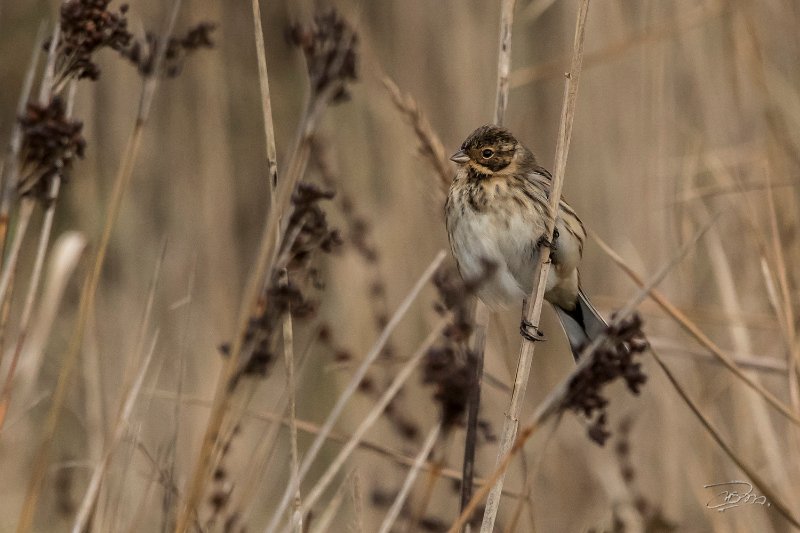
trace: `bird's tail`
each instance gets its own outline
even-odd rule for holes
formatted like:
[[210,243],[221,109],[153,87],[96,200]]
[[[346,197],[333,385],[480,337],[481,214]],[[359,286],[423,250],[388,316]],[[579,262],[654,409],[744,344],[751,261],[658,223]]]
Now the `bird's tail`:
[[554,306],[558,314],[560,321],[569,341],[575,360],[578,360],[581,348],[607,328],[607,324],[590,302],[583,290],[579,288],[576,304],[573,310],[568,311],[558,306]]

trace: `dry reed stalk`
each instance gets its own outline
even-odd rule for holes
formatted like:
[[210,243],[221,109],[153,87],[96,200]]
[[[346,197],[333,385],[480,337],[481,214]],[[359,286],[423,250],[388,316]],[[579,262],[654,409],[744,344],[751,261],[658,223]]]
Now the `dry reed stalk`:
[[421,496],[413,506],[410,512],[410,517],[402,533],[413,533],[417,531],[422,520],[432,499],[435,486],[441,475],[442,458],[434,463],[434,468],[429,470],[424,482]]
[[778,496],[751,467],[747,465],[744,461],[721,436],[708,419],[702,413],[697,405],[691,399],[661,358],[655,351],[651,350],[651,354],[667,377],[670,383],[704,428],[725,453],[747,476],[752,483],[761,490],[768,500],[780,513],[787,520],[796,528],[800,528],[800,522]]
[[[740,213],[756,237],[761,261],[762,272],[766,286],[768,298],[777,317],[787,350],[788,386],[791,401],[796,413],[800,416],[800,393],[798,389],[797,362],[800,356],[796,333],[794,329],[794,314],[783,252],[777,222],[777,214],[774,202],[771,175],[769,168],[765,168],[765,188],[767,196],[769,219],[769,241],[761,235],[765,232],[754,215],[759,210],[748,197],[744,184],[737,180],[727,171],[723,162],[718,157],[708,156],[709,164],[716,179],[724,184],[732,181],[734,190],[740,193],[737,198],[744,199],[744,203],[731,201],[732,206]],[[778,272],[778,283],[780,287],[780,298],[775,288],[774,279],[768,258],[770,247]],[[755,420],[767,420],[762,416],[758,416]],[[764,164],[768,163],[769,158],[765,157]],[[765,441],[770,442],[769,437],[765,437]]]
[[798,380],[797,369],[800,362],[800,342],[797,335],[794,308],[794,299],[791,294],[786,266],[787,262],[785,258],[777,221],[778,217],[774,199],[773,188],[769,186],[770,178],[769,168],[766,173],[768,187],[767,193],[771,243],[777,268],[781,299],[781,307],[783,320],[782,327],[787,347],[787,360],[789,367],[789,388],[796,413],[800,416],[800,392],[798,392]]
[[[786,405],[738,367],[731,357],[720,348],[695,324],[682,312],[676,307],[659,290],[651,289],[650,296],[665,312],[702,345],[719,361],[737,377],[756,392],[783,416],[795,425],[800,426],[800,419],[793,413],[791,408]],[[594,238],[604,252],[639,286],[644,286],[641,277],[606,243],[594,234]]]
[[5,303],[7,298],[11,297],[11,286],[23,241],[27,231],[36,202],[33,198],[27,197],[23,197],[20,204],[18,222],[7,258],[3,266],[2,275],[0,275],[0,302]]
[[231,394],[230,386],[231,380],[237,370],[247,326],[253,311],[258,307],[264,284],[276,265],[279,254],[278,240],[283,233],[293,210],[290,200],[296,185],[304,174],[308,159],[311,140],[336,87],[329,87],[309,101],[300,124],[298,136],[287,173],[278,183],[275,203],[269,211],[264,225],[254,266],[247,280],[236,322],[236,333],[229,353],[218,376],[214,400],[202,441],[201,448],[190,478],[187,499],[178,516],[175,532],[182,533],[188,530],[190,517],[200,498],[214,462],[213,458],[217,447],[219,434],[230,406]]
[[[257,54],[259,81],[265,138],[271,211],[276,209],[276,190],[278,177],[277,162],[277,154],[270,93],[268,71],[259,0],[251,0],[254,24],[254,34]],[[284,359],[287,377],[286,389],[288,396],[288,404],[290,424],[290,471],[292,476],[297,475],[299,465],[297,441],[295,364],[293,349],[293,334],[291,313],[287,312],[282,320]],[[303,529],[303,517],[297,511],[301,505],[300,494],[300,488],[298,487],[293,506],[295,513],[293,520],[295,524],[295,530],[299,532]],[[270,448],[270,454],[278,432],[273,430]],[[284,268],[282,275],[284,279],[288,279],[288,272]],[[256,487],[254,482],[251,486]]]
[[[472,389],[468,399],[468,404],[460,504],[462,512],[472,496],[475,457],[477,442],[477,431],[486,343],[490,318],[489,310],[481,300],[476,298],[473,319],[474,327],[470,341],[470,349],[475,359]],[[511,65],[511,41],[516,0],[502,0],[501,5],[495,104],[493,122],[498,125],[504,125],[508,103],[509,85]]]
[[[597,50],[586,53],[584,59],[584,68],[588,69],[605,64],[640,46],[653,44],[679,34],[683,33],[720,16],[723,11],[724,3],[713,0],[705,4],[689,9],[676,20],[666,23],[652,26],[630,36],[625,39]],[[560,77],[563,73],[563,64],[569,60],[568,56],[557,59],[536,65],[516,69],[511,74],[511,88],[518,88],[545,79]]]
[[564,401],[566,401],[573,378],[591,366],[599,347],[606,341],[610,331],[617,327],[631,315],[653,290],[694,246],[711,226],[710,223],[702,228],[674,254],[672,258],[649,280],[645,283],[635,295],[629,299],[623,307],[615,313],[606,331],[596,337],[584,347],[579,355],[577,364],[567,376],[545,398],[537,407],[525,426],[521,429],[506,453],[499,457],[494,471],[487,479],[487,484],[475,494],[448,531],[448,533],[455,533],[463,527],[482,499],[496,490],[516,453],[521,451],[526,441],[552,417],[564,412]]
[[274,206],[276,185],[278,177],[277,168],[277,154],[273,121],[267,64],[259,0],[251,0],[254,24],[254,34],[258,63],[259,85],[260,89],[263,119],[263,124],[265,131],[266,150],[268,169],[268,176],[270,195],[270,202]]
[[[2,263],[2,274],[0,278],[0,303],[10,306],[13,290],[10,286],[13,281],[22,244],[25,238],[36,200],[33,196],[24,196],[20,197],[19,218],[17,226],[8,256]],[[52,88],[56,58],[56,53],[60,32],[60,24],[55,24],[52,34],[46,63],[40,87],[38,99],[41,106],[47,106],[52,98]],[[16,190],[10,194],[19,194],[16,188],[19,184],[19,176],[10,176],[9,181],[9,186],[13,185]],[[3,338],[5,334],[6,321],[9,315],[4,313],[2,326]],[[21,156],[22,138],[20,134],[17,156]],[[17,161],[13,168],[18,171],[21,162]],[[57,191],[60,184],[56,183],[53,188]],[[70,102],[67,118],[72,106]],[[54,181],[58,182],[60,178],[56,177]],[[18,131],[22,129],[17,126]]]
[[445,257],[445,251],[439,251],[408,294],[398,307],[375,343],[351,378],[351,380],[331,410],[317,437],[305,454],[297,476],[293,476],[283,495],[277,508],[266,529],[267,533],[276,531],[279,523],[289,503],[291,496],[297,489],[310,468],[312,463],[321,449],[328,435],[341,414],[346,403],[355,392],[372,364],[377,358],[394,330],[404,316],[423,288],[434,274]]
[[478,434],[478,423],[484,368],[485,349],[490,319],[490,311],[483,302],[476,298],[474,312],[474,328],[470,342],[470,349],[474,355],[474,366],[472,380],[472,387],[468,398],[467,417],[464,451],[464,457],[462,467],[462,481],[460,495],[460,507],[461,511],[468,503],[472,495]]
[[121,442],[128,428],[135,403],[138,398],[155,351],[158,335],[158,330],[155,331],[149,348],[142,361],[139,371],[132,385],[124,395],[119,414],[116,420],[110,441],[101,461],[95,466],[87,489],[73,524],[72,533],[84,533],[91,519],[100,491],[100,487],[113,454],[117,447]]
[[[708,256],[725,314],[730,322],[728,329],[737,353],[752,353],[752,344],[749,331],[741,317],[742,307],[740,291],[737,286],[733,268],[723,246],[722,231],[710,231],[707,237]],[[735,395],[732,400],[734,411],[733,419],[743,424],[735,431],[742,435],[748,428],[754,428],[758,446],[770,457],[777,458],[781,456],[778,444],[779,440],[775,420],[769,416],[769,408],[762,402],[755,400],[758,396],[752,391],[748,391],[746,396]],[[772,480],[788,481],[785,466],[779,466],[781,461],[769,461]],[[702,205],[697,207],[698,215],[701,221],[709,216]],[[789,386],[796,382],[794,378],[789,377]]]
[[[733,362],[744,369],[761,372],[781,375],[785,375],[788,370],[787,363],[782,359],[776,357],[764,356],[758,356],[750,354],[737,354],[735,353],[730,356]],[[718,365],[722,364],[718,359],[706,351],[700,351],[669,339],[660,337],[649,336],[648,339],[651,344],[660,350],[667,350],[674,353],[671,355],[689,357],[705,363],[710,363]]]
[[[299,465],[299,460],[297,438],[296,409],[296,384],[294,368],[295,366],[293,344],[293,333],[291,313],[287,311],[282,319],[284,360],[286,371],[286,391],[288,399],[288,405],[290,437],[290,473],[292,477],[297,476]],[[302,506],[300,488],[297,488],[292,505],[292,517],[291,522],[296,533],[300,533],[303,528],[303,516],[300,510]],[[283,283],[288,283],[288,272],[284,269],[281,274]]]
[[[52,181],[50,195],[53,199],[46,209],[38,243],[36,254],[22,313],[20,318],[19,331],[7,380],[6,387],[10,386],[10,381],[13,377],[16,364],[28,333],[34,305],[38,291],[52,229],[56,203],[55,200],[58,196],[61,180],[57,175]],[[0,430],[3,424],[0,420]]]
[[[258,444],[252,454],[252,466],[248,471],[244,481],[240,481],[240,500],[244,502],[244,508],[241,512],[242,522],[246,524],[255,506],[258,502],[254,496],[264,478],[275,451],[278,437],[281,426],[292,427],[306,431],[303,427],[303,423],[295,417],[293,421],[286,415],[289,408],[289,398],[288,389],[284,389],[275,409],[275,415],[271,417],[261,412],[257,412],[251,409],[246,410],[243,414],[260,420],[271,422],[263,436],[259,439]],[[309,354],[315,342],[311,341],[306,347],[297,364],[301,372]],[[289,472],[292,476],[294,468]],[[201,405],[211,405],[206,402]]]
[[301,514],[305,514],[323,494],[342,466],[350,456],[366,433],[382,415],[384,411],[410,377],[418,365],[426,355],[429,349],[438,339],[448,322],[447,317],[443,317],[438,320],[427,337],[420,345],[415,352],[396,374],[393,380],[353,433],[350,438],[309,492],[301,509]]
[[434,446],[442,428],[441,421],[431,429],[413,463],[392,505],[386,515],[379,530],[379,533],[389,533],[392,527],[396,521],[421,468]]
[[[21,127],[16,123],[11,135],[8,152],[1,170],[2,181],[0,185],[0,265],[5,263],[8,229],[12,204],[12,198],[16,198],[16,189],[18,181],[19,164],[18,160],[22,146],[23,137]],[[37,32],[35,43],[28,65],[16,110],[16,116],[23,116],[31,94],[41,49],[38,43],[42,42],[46,25],[41,23]],[[2,354],[0,354],[0,362],[2,359]]]
[[[564,100],[560,123],[555,156],[553,178],[549,197],[550,211],[553,215],[547,222],[545,234],[551,241],[560,202],[576,104],[577,93],[582,63],[586,21],[588,13],[589,0],[582,0],[578,9],[570,70],[565,83]],[[510,451],[515,439],[536,343],[523,339],[521,343],[513,391],[501,434],[497,461],[499,465],[504,456]],[[533,284],[531,293],[527,299],[524,315],[529,324],[539,324],[544,298],[547,277],[550,265],[550,250],[547,246],[539,249],[539,263],[532,275]],[[481,528],[482,533],[492,532],[499,507],[504,478],[501,474],[488,498]]]
[[331,524],[343,502],[350,484],[354,478],[352,471],[344,477],[336,491],[319,518],[313,521],[311,529],[311,533],[325,533],[332,531]]
[[552,425],[551,429],[544,439],[544,443],[541,452],[536,458],[533,467],[528,471],[525,454],[520,454],[520,458],[524,465],[526,472],[525,479],[526,479],[524,492],[517,499],[517,503],[512,518],[512,520],[506,528],[504,533],[513,533],[517,530],[517,526],[521,516],[524,506],[528,508],[529,516],[529,526],[532,533],[535,532],[535,521],[533,515],[533,503],[532,498],[534,481],[543,461],[545,452],[550,443],[554,438],[564,414],[559,414]]
[[[67,348],[52,399],[51,407],[44,425],[42,441],[36,453],[33,470],[28,486],[17,529],[17,533],[24,533],[30,530],[41,487],[47,468],[47,464],[56,428],[68,390],[70,379],[81,349],[86,326],[92,313],[95,296],[99,282],[112,231],[118,218],[123,199],[132,175],[135,161],[138,154],[145,125],[149,116],[150,108],[158,81],[158,75],[145,78],[141,93],[135,125],[126,145],[114,183],[112,194],[109,200],[106,218],[92,268],[87,277],[81,294],[77,322]],[[180,5],[182,0],[175,0],[167,22],[165,37],[171,35]],[[155,72],[159,72],[166,47],[160,47],[155,60]]]
[[[145,376],[150,367],[158,336],[158,330],[154,333],[148,348],[145,352],[146,335],[149,329],[155,296],[160,279],[161,271],[166,252],[166,242],[165,240],[155,264],[153,274],[148,291],[145,307],[140,322],[135,349],[128,358],[130,367],[138,365],[135,375],[128,379],[128,368],[124,374],[123,394],[110,433],[108,441],[102,444],[106,446],[95,466],[87,489],[75,519],[72,533],[82,533],[90,522],[97,518],[95,514],[100,494],[100,488],[113,455],[128,430],[134,404],[140,395]],[[95,384],[87,381],[87,386],[90,387]],[[153,395],[148,395],[151,400]]]
[[352,470],[352,489],[351,494],[353,502],[353,520],[351,523],[351,529],[352,533],[363,533],[365,530],[363,522],[363,509],[362,482],[357,470]]
[[[392,461],[401,466],[409,467],[413,465],[414,459],[400,452],[374,442],[363,439],[358,443],[358,447],[364,450],[373,452]],[[266,422],[276,422],[288,428],[291,422],[282,409],[286,405],[279,405],[277,412],[266,412],[249,409],[245,412],[248,417]],[[430,471],[437,468],[443,477],[456,481],[461,481],[460,471],[429,462],[422,464],[424,470]],[[303,419],[295,419],[297,429],[312,436],[319,434],[321,429],[319,425]],[[179,400],[183,403],[207,408],[211,406],[211,401],[196,397],[184,396]],[[179,402],[178,396],[173,392],[166,391],[154,391],[153,397]],[[327,440],[344,444],[351,437],[332,431],[328,435]],[[503,495],[518,499],[521,494],[504,489]],[[485,484],[485,480],[481,478],[475,478],[474,483],[481,486]],[[243,516],[249,516],[248,512],[242,512]],[[250,490],[242,492],[249,494],[254,491]],[[249,501],[249,498],[243,497],[242,501]],[[252,454],[257,457],[263,454]],[[260,471],[257,467],[253,469]]]
[[[28,399],[42,363],[42,357],[46,340],[49,334],[67,283],[77,265],[78,261],[86,246],[85,238],[73,232],[64,235],[55,243],[50,263],[46,284],[41,303],[38,316],[31,333],[31,341],[26,349],[24,357],[17,358],[23,363],[19,366],[17,390],[23,400]],[[6,391],[0,399],[0,432],[7,414],[10,395],[10,382],[12,375],[16,369],[10,366],[6,378]]]

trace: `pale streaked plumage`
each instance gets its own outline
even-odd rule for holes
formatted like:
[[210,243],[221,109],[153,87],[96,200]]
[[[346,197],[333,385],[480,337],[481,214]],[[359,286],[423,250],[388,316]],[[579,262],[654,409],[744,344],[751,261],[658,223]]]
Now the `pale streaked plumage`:
[[[549,214],[550,173],[538,165],[533,154],[506,130],[495,126],[483,126],[472,133],[452,159],[460,164],[445,206],[447,228],[451,246],[461,274],[465,279],[474,279],[482,275],[486,259],[498,268],[494,275],[480,286],[478,295],[490,307],[497,308],[521,301],[530,294],[534,267],[538,261],[539,247],[546,230],[545,224]],[[578,268],[582,255],[586,233],[582,223],[570,206],[562,198],[556,223],[557,237],[546,288],[545,298],[556,307],[574,350],[589,338],[603,329],[606,325],[579,289]]]

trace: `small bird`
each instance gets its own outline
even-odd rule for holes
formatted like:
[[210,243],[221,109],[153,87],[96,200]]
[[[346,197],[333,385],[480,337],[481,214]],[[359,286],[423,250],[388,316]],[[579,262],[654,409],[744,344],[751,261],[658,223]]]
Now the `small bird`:
[[[552,181],[552,175],[538,164],[532,152],[522,144],[505,128],[487,124],[475,130],[450,159],[459,165],[445,204],[446,225],[451,248],[461,275],[466,281],[483,277],[487,262],[495,267],[493,274],[479,285],[477,295],[492,309],[504,308],[513,302],[524,302],[531,292],[533,271],[539,260],[539,251],[542,246],[550,246],[552,263],[547,279],[545,299],[554,306],[566,333],[576,360],[582,347],[608,326],[588,300],[579,283],[578,267],[581,260],[586,233],[584,226],[575,211],[561,198],[552,243],[547,240],[546,224],[550,215],[549,198]],[[537,327],[527,322],[523,317],[520,328],[521,335],[531,341],[544,339]]]

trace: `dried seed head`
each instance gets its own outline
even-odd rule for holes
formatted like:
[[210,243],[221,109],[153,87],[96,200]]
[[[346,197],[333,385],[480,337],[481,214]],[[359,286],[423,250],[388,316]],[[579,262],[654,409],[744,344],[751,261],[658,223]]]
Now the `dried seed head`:
[[465,410],[475,377],[474,366],[476,362],[476,355],[468,348],[468,341],[474,326],[471,311],[471,296],[481,283],[492,275],[495,266],[485,262],[483,273],[477,279],[464,281],[458,273],[452,268],[439,269],[434,276],[434,283],[439,294],[439,300],[434,307],[439,313],[452,312],[453,319],[445,328],[440,342],[428,351],[423,373],[423,382],[435,385],[434,399],[440,404],[443,425],[447,427],[459,423]]
[[592,361],[571,379],[566,397],[562,403],[561,409],[569,409],[583,414],[590,419],[589,437],[602,446],[610,435],[606,428],[607,417],[605,411],[608,401],[602,394],[604,387],[609,383],[620,378],[624,380],[628,388],[633,394],[637,394],[647,379],[636,356],[647,349],[648,344],[641,329],[643,324],[640,316],[635,313],[618,324],[610,326],[607,330],[607,336],[603,343],[590,355]]
[[22,172],[17,191],[22,195],[32,195],[44,201],[49,201],[52,180],[59,175],[64,183],[69,179],[72,163],[75,158],[83,158],[86,144],[82,134],[83,123],[78,120],[72,120],[67,117],[64,101],[56,95],[46,107],[34,102],[29,102],[24,115],[18,118],[21,127],[23,139],[22,148]]
[[[180,74],[188,57],[195,52],[201,49],[213,49],[215,44],[211,36],[217,25],[210,22],[201,22],[188,30],[183,36],[172,36],[167,41],[159,74],[165,77],[174,78]],[[152,32],[147,32],[143,40],[135,40],[119,52],[120,54],[134,65],[142,77],[149,77],[155,75],[155,64],[164,38]]]
[[[87,78],[97,80],[101,72],[98,66],[93,60],[93,55],[100,49],[106,47],[121,52],[129,46],[132,36],[127,27],[127,4],[121,5],[118,12],[113,12],[108,9],[111,0],[67,0],[60,5],[60,27],[61,33],[57,51],[57,71],[61,77],[78,79]],[[49,49],[50,41],[45,43],[45,49]]]
[[[265,377],[276,358],[276,347],[280,334],[283,317],[289,312],[294,319],[308,319],[316,314],[318,304],[304,293],[309,285],[319,287],[318,273],[308,264],[314,251],[330,252],[342,243],[337,230],[329,228],[324,211],[318,205],[320,201],[333,198],[334,193],[301,181],[292,197],[294,208],[284,233],[280,249],[285,251],[288,247],[287,276],[275,272],[262,300],[257,313],[251,318],[244,336],[239,369],[230,380],[229,387],[233,389],[244,376]],[[226,343],[219,348],[225,357],[230,355],[230,345]],[[321,331],[321,336],[329,341],[329,330]],[[293,236],[291,243],[285,241]]]
[[287,37],[290,43],[302,49],[305,55],[311,86],[316,96],[331,88],[333,102],[340,102],[348,99],[347,83],[357,80],[357,52],[358,36],[354,31],[335,9],[331,9],[326,12],[317,14],[311,25],[294,24],[289,27]]

